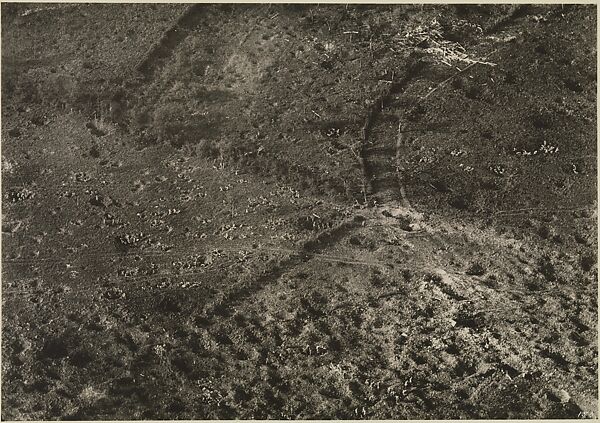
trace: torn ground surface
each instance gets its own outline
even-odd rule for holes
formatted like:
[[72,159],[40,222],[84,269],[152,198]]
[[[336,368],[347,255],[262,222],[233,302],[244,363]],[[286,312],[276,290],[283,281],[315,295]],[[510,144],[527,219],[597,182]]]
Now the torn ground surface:
[[2,5],[2,136],[3,252],[2,419],[425,418],[597,418],[596,13],[590,6],[441,6],[189,5],[39,5]]

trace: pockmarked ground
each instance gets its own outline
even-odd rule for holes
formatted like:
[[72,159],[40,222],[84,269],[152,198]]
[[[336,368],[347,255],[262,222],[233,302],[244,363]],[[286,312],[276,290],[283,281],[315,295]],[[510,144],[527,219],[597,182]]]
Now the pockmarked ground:
[[596,9],[590,5],[298,5],[2,4],[2,419],[328,419],[597,418],[597,292]]

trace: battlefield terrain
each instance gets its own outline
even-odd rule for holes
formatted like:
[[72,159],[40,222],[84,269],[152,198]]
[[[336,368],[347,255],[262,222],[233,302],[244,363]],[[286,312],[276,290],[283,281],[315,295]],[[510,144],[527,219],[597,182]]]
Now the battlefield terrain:
[[413,419],[598,418],[597,293],[596,7],[592,5],[440,5],[2,4],[2,420],[192,419]]

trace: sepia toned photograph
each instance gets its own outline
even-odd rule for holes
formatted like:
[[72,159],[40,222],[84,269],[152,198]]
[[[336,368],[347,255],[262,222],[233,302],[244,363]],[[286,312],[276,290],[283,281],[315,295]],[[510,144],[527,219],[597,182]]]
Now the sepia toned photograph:
[[433,4],[1,3],[1,148],[2,238],[1,420],[6,421],[57,420],[247,420],[598,419],[597,4]]

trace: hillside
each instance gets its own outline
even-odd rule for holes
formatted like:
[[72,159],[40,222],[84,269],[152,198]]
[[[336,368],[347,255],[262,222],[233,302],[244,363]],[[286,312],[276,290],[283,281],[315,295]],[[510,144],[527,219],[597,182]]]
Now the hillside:
[[286,5],[16,4],[2,3],[2,419],[399,419],[598,418],[597,292],[596,8],[591,5]]

